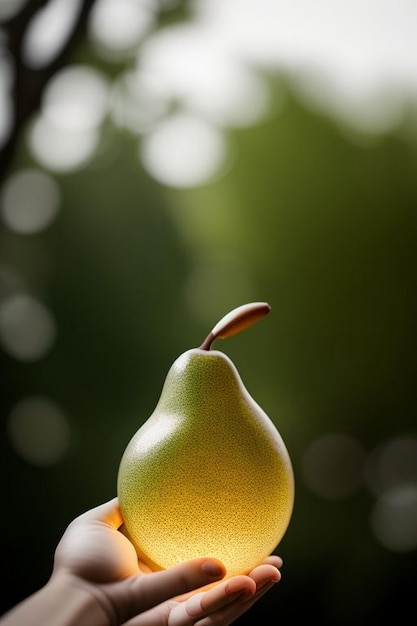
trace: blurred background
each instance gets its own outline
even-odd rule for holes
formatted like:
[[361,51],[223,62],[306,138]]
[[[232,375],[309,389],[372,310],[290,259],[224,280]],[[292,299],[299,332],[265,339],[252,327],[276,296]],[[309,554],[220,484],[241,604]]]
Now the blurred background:
[[283,621],[310,618],[327,625],[391,623],[398,613],[414,607],[417,558],[416,295],[417,249],[417,5],[406,0],[193,0],[0,0],[0,377],[2,512],[1,525],[2,613],[46,582],[50,574],[54,549],[68,523],[81,512],[115,495],[118,464],[128,440],[153,411],[169,366],[182,351],[199,345],[217,320],[235,306],[255,300],[269,301],[272,313],[256,327],[216,345],[233,359],[248,389],[278,427],[293,460],[297,497],[291,524],[277,551],[284,559],[282,582],[238,622],[241,626],[275,615]]

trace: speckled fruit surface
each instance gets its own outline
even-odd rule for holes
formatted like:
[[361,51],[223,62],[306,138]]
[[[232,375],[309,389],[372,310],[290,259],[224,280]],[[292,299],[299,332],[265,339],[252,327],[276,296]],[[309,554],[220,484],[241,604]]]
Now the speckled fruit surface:
[[294,501],[294,477],[288,451],[275,425],[247,392],[232,361],[220,351],[208,351],[195,348],[182,354],[174,363],[169,371],[158,403],[153,413],[130,440],[120,462],[117,483],[119,502],[127,531],[141,558],[154,569],[168,568],[182,561],[201,556],[216,557],[225,564],[228,576],[248,571],[274,550],[286,531],[292,514]]

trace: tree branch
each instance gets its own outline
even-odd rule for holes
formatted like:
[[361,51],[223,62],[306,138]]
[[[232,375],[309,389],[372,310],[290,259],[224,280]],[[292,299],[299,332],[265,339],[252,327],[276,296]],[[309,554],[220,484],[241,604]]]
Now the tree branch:
[[31,20],[39,9],[47,4],[47,0],[30,0],[19,13],[6,24],[4,29],[7,37],[7,48],[14,65],[14,78],[12,92],[14,114],[10,133],[0,152],[0,182],[4,179],[13,160],[20,137],[25,128],[28,121],[39,107],[44,87],[52,76],[68,62],[77,43],[85,37],[88,16],[96,0],[83,0],[82,6],[74,26],[73,30],[62,49],[50,65],[40,69],[32,69],[26,66],[23,60],[22,48],[24,37]]

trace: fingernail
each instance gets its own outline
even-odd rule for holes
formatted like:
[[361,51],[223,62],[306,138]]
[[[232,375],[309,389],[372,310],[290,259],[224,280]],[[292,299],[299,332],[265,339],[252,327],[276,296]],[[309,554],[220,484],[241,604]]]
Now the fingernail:
[[202,565],[202,570],[206,575],[210,577],[215,578],[223,577],[224,574],[224,570],[220,563],[218,563],[214,561],[205,561]]
[[280,568],[282,567],[284,563],[282,558],[280,556],[276,555],[271,555],[271,557],[267,558],[266,561],[278,568]]
[[279,581],[277,580],[274,580],[266,582],[259,587],[258,586],[257,593],[264,593],[275,586]]

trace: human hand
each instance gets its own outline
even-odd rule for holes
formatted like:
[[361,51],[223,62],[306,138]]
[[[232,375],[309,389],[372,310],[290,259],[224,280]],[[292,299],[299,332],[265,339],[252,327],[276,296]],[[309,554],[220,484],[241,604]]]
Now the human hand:
[[152,572],[138,561],[136,551],[127,537],[119,529],[124,525],[116,497],[108,502],[92,509],[76,518],[68,527],[56,549],[53,576],[67,576],[74,584],[82,586],[92,594],[105,612],[108,625],[143,626],[187,626],[195,624],[199,626],[229,625],[252,606],[270,587],[280,580],[279,568],[282,564],[280,557],[270,556],[247,575],[240,575],[221,581],[225,574],[224,566],[215,559],[201,558],[186,562],[164,571]]

